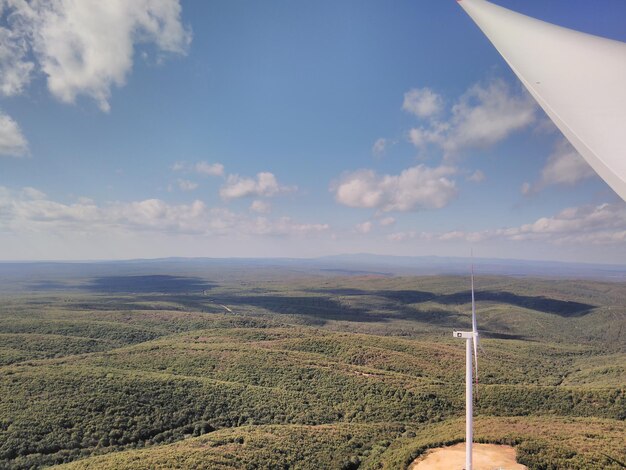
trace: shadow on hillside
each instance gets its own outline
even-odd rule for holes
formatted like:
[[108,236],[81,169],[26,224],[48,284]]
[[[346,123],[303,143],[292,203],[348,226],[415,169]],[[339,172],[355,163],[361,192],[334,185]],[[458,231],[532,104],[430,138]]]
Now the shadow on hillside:
[[[69,289],[105,294],[118,294],[116,298],[110,297],[106,303],[87,301],[75,307],[107,310],[114,309],[134,309],[157,310],[163,308],[161,302],[177,303],[181,309],[208,312],[222,311],[225,305],[232,309],[234,313],[239,313],[237,307],[246,307],[242,313],[259,308],[276,314],[299,315],[322,321],[335,320],[357,322],[386,322],[394,320],[409,320],[441,327],[455,327],[466,320],[464,315],[459,316],[458,309],[449,309],[440,307],[416,309],[414,305],[431,302],[446,306],[470,304],[471,295],[469,291],[462,291],[450,294],[440,295],[431,292],[415,290],[366,290],[353,288],[313,289],[308,291],[311,295],[290,296],[271,294],[264,295],[236,294],[221,294],[211,290],[218,285],[197,277],[163,275],[99,276],[79,285],[74,285]],[[488,302],[519,307],[560,316],[565,318],[584,316],[596,307],[589,304],[559,300],[540,296],[519,295],[515,293],[485,290],[476,292],[476,300],[480,303]],[[51,282],[43,282],[40,289],[68,289],[68,285]]]
[[219,296],[219,302],[231,306],[243,305],[262,308],[278,314],[304,315],[326,320],[338,320],[358,322],[386,321],[385,317],[361,308],[347,306],[334,299],[324,296],[287,296],[261,295],[259,296]]
[[28,289],[36,291],[71,291],[76,290],[81,288],[81,286],[73,283],[68,282],[56,281],[45,280],[41,281],[32,282],[28,284]]
[[111,276],[94,278],[86,284],[78,287],[79,289],[103,293],[136,294],[152,293],[169,294],[198,293],[215,287],[215,284],[210,283],[200,278],[192,277],[185,277],[165,275],[139,275],[135,276]]
[[535,341],[531,339],[524,335],[505,333],[495,331],[485,330],[479,330],[480,334],[482,338],[487,338],[507,340],[516,340]]
[[[489,291],[480,291],[476,293],[476,302],[484,301],[512,305],[519,307],[551,314],[558,315],[562,317],[574,317],[583,316],[591,312],[596,307],[593,305],[571,301],[566,301],[538,296],[525,296],[514,294],[509,292]],[[435,301],[444,304],[462,304],[469,303],[471,298],[471,292],[467,291],[444,296],[437,297]]]
[[165,275],[131,275],[127,276],[109,276],[92,278],[86,281],[58,281],[44,280],[35,282],[30,285],[30,289],[38,291],[88,291],[94,293],[119,294],[200,294],[204,291],[211,289],[217,285],[200,278],[192,277]]
[[237,312],[237,306],[241,306],[262,308],[275,314],[300,315],[319,320],[326,321],[334,320],[356,322],[388,322],[394,320],[410,320],[430,324],[435,326],[448,327],[458,324],[458,317],[456,312],[437,310],[430,312],[419,311],[406,305],[372,305],[365,303],[361,305],[351,305],[333,298],[326,295],[290,296],[270,295],[248,296],[250,295],[234,296],[215,295],[214,302],[227,305]]
[[[479,291],[475,293],[477,302],[493,302],[515,306],[565,317],[574,317],[583,316],[591,312],[595,307],[594,305],[577,302],[547,298],[543,296],[523,296],[508,292],[492,291]],[[468,304],[471,300],[471,291],[464,291],[452,294],[440,295],[431,292],[407,290],[391,291],[372,291],[356,289],[341,289],[322,289],[312,290],[312,292],[343,296],[355,296],[366,295],[382,297],[400,304],[416,304],[430,301],[446,305],[459,305]]]
[[310,292],[329,294],[341,296],[379,296],[405,304],[420,303],[436,299],[437,295],[430,292],[413,290],[407,290],[373,291],[350,288],[339,288],[335,289],[320,289],[310,290]]

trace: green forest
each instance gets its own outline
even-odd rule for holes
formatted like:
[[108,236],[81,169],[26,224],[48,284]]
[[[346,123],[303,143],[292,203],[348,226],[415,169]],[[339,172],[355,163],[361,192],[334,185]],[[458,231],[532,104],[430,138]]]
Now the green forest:
[[[137,273],[96,277],[57,276],[33,286],[24,280],[5,287],[0,308],[0,468],[25,469],[46,467],[110,469],[201,468],[272,468],[403,469],[429,448],[464,441],[464,344],[452,338],[452,329],[471,328],[468,276],[416,276],[296,274],[285,268],[241,272]],[[482,336],[476,404],[476,441],[514,445],[520,462],[532,469],[625,469],[626,465],[626,284],[617,282],[524,278],[478,277],[476,294],[478,323]]]

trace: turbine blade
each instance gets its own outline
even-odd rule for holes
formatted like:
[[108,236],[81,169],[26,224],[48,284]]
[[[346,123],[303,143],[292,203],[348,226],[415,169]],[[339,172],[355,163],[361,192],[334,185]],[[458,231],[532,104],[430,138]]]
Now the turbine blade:
[[479,341],[478,346],[479,348],[483,357],[488,357],[486,350],[483,347],[483,346]]
[[[478,346],[478,334],[476,318],[475,298],[474,289],[474,267],[472,259],[471,272],[471,287],[472,309],[472,331],[473,335],[472,339],[474,356],[474,365],[475,373],[474,373],[476,388],[478,385],[478,354],[477,350]],[[478,393],[476,390],[476,395],[478,399]],[[472,255],[473,258],[473,252]]]
[[[476,333],[473,338],[474,360],[474,365],[475,373],[474,373],[476,388],[478,385],[478,356],[477,352],[478,338],[478,334]],[[478,398],[478,394],[476,391],[476,395]]]
[[626,121],[626,43],[587,34],[547,23],[512,11],[483,0],[460,0],[459,4],[478,25],[531,94],[569,141],[591,166],[622,199],[626,200],[626,136],[623,129]]
[[477,335],[477,329],[476,318],[475,305],[474,282],[474,269],[473,264],[472,262],[471,271],[471,290],[472,312],[472,331],[474,335]]

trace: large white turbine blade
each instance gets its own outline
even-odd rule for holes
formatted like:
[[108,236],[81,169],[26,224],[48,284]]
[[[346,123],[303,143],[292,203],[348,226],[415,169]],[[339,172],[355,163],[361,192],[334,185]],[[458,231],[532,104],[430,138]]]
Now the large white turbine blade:
[[474,273],[473,266],[472,264],[471,271],[471,290],[472,312],[472,331],[474,335],[477,335],[477,329],[476,316],[475,305],[474,284]]
[[531,94],[566,137],[591,166],[622,199],[626,199],[626,43],[599,37],[557,26],[512,11],[483,0],[459,0],[460,4],[490,40]]
[[478,333],[476,319],[475,301],[474,290],[474,269],[472,263],[471,272],[471,287],[472,309],[472,338],[474,357],[475,381],[478,384],[478,368],[477,355],[478,337]]

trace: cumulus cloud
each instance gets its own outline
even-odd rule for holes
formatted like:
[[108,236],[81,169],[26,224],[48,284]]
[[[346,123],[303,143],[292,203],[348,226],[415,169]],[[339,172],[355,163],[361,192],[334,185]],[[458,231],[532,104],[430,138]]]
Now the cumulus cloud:
[[479,231],[453,231],[441,233],[415,232],[399,232],[389,235],[389,240],[396,241],[402,241],[414,239],[425,240],[450,241],[460,240],[474,243],[496,239],[503,239],[511,241],[536,241],[557,244],[590,244],[601,245],[614,244],[621,247],[626,240],[626,204],[622,202],[612,204],[590,205],[568,208],[553,216],[540,218],[530,223],[521,226]]
[[428,117],[437,114],[443,110],[443,100],[441,96],[434,92],[430,88],[424,87],[426,88],[414,88],[405,93],[403,102],[402,109],[410,113],[422,118]]
[[626,204],[622,202],[613,204],[590,205],[568,208],[551,217],[543,217],[532,223],[523,225],[517,228],[500,230],[496,234],[518,240],[548,238],[560,243],[565,242],[574,242],[593,243],[611,241],[626,241]]
[[419,148],[423,148],[430,144],[434,144],[443,145],[445,140],[446,133],[450,130],[450,123],[434,121],[436,122],[431,122],[428,128],[423,127],[410,129],[408,133],[409,141],[415,146]]
[[177,161],[171,167],[172,171],[190,173],[196,173],[205,176],[224,176],[224,165],[218,162],[214,163],[210,163],[205,161],[200,161],[192,164],[182,161]]
[[537,105],[528,94],[515,94],[503,80],[493,80],[486,84],[475,84],[452,106],[449,118],[445,120],[430,119],[427,124],[410,130],[408,135],[411,142],[417,147],[422,148],[432,144],[438,146],[443,150],[446,157],[454,156],[468,149],[489,147],[503,140],[513,133],[527,127],[535,122]]
[[183,179],[178,179],[177,182],[178,188],[183,191],[190,191],[195,190],[198,186],[198,184],[192,181]]
[[27,141],[23,135],[19,126],[11,117],[1,112],[0,113],[0,155],[19,157],[24,156],[28,154],[28,145]]
[[384,155],[385,152],[388,144],[389,143],[387,139],[383,138],[378,138],[375,142],[372,148],[372,154],[375,156],[380,156]]
[[[21,195],[29,199],[34,200],[42,200],[47,198],[47,195],[43,192],[32,187],[25,187],[20,191]],[[89,200],[83,200],[89,202],[91,201]]]
[[536,105],[530,96],[526,94],[517,96],[512,93],[508,85],[502,80],[494,80],[486,86],[478,84],[473,86],[452,108],[452,131],[444,143],[444,149],[449,152],[455,152],[461,149],[470,147],[479,148],[487,147],[496,143],[507,137],[513,132],[526,127],[535,121]]
[[396,220],[394,217],[385,217],[379,220],[379,224],[382,226],[390,226],[395,224]]
[[222,208],[208,208],[204,202],[196,200],[189,204],[171,204],[159,199],[151,199],[127,202],[116,202],[100,205],[89,199],[81,198],[69,204],[53,201],[43,193],[33,188],[25,188],[19,191],[13,191],[0,186],[0,231],[17,233],[34,232],[82,233],[89,232],[99,233],[108,232],[149,232],[203,235],[224,235],[228,236],[249,235],[303,236],[321,233],[329,229],[329,224],[311,223],[299,223],[287,217],[272,219],[265,217],[252,217]]
[[[26,38],[22,37],[19,33],[8,28],[0,27],[0,94],[7,96],[17,95],[22,93],[31,80],[34,64],[31,60],[27,59],[29,49]],[[2,4],[0,4],[0,19],[2,16]]]
[[327,224],[307,224],[295,223],[290,217],[284,217],[274,220],[270,220],[264,217],[259,217],[254,219],[251,225],[251,233],[258,235],[280,235],[284,236],[288,235],[301,236],[311,235],[326,232],[331,227]]
[[369,233],[372,229],[373,225],[371,221],[366,221],[355,226],[356,231],[360,233],[365,234]]
[[349,207],[370,208],[379,210],[383,212],[396,211],[413,211],[423,209],[438,209],[446,206],[457,194],[457,189],[454,181],[448,178],[456,173],[456,169],[448,166],[442,166],[431,168],[424,165],[418,165],[402,171],[399,175],[378,175],[372,170],[361,170],[347,174],[337,183],[331,189],[335,194],[336,201]]
[[571,145],[567,140],[561,139],[557,144],[554,151],[549,157],[541,173],[540,179],[535,184],[525,183],[522,187],[522,193],[528,195],[539,191],[550,185],[565,185],[572,186],[585,179],[592,177],[596,175],[592,168],[589,165]]
[[[123,86],[132,68],[135,44],[153,44],[160,53],[184,54],[191,40],[191,33],[180,22],[181,10],[179,0],[113,0],[109,1],[89,0],[55,0],[45,1],[5,0],[0,2],[0,92],[4,97],[22,94],[37,73],[46,76],[49,92],[64,103],[74,103],[77,96],[82,95],[94,99],[102,111],[108,112],[110,107],[111,88]],[[28,145],[16,122],[7,115],[0,113],[0,155],[21,156],[26,154]]]
[[204,175],[213,176],[223,176],[224,172],[224,165],[220,163],[209,163],[202,161],[195,164],[195,171],[200,174]]
[[467,177],[467,180],[471,182],[478,183],[482,182],[485,180],[485,176],[483,172],[481,170],[477,170]]
[[124,85],[133,64],[133,54],[136,44],[145,43],[154,44],[161,53],[184,54],[191,40],[191,32],[184,28],[180,20],[181,8],[178,0],[139,0],[127,1],[115,0],[102,2],[97,0],[52,0],[31,2],[19,1],[8,2],[4,13],[9,27],[0,33],[4,45],[0,49],[0,89],[5,94],[16,94],[21,92],[30,79],[35,68],[46,76],[49,91],[62,102],[73,103],[78,95],[84,95],[95,100],[102,111],[109,112],[112,87]]
[[236,174],[229,175],[225,183],[220,189],[220,196],[226,200],[248,197],[271,197],[280,193],[287,192],[295,190],[295,188],[284,186],[279,184],[274,174],[267,172],[262,172],[257,174],[255,178],[242,177]]
[[266,214],[270,212],[271,210],[271,204],[267,202],[260,200],[255,200],[251,203],[250,208],[250,210],[254,212],[262,214]]

